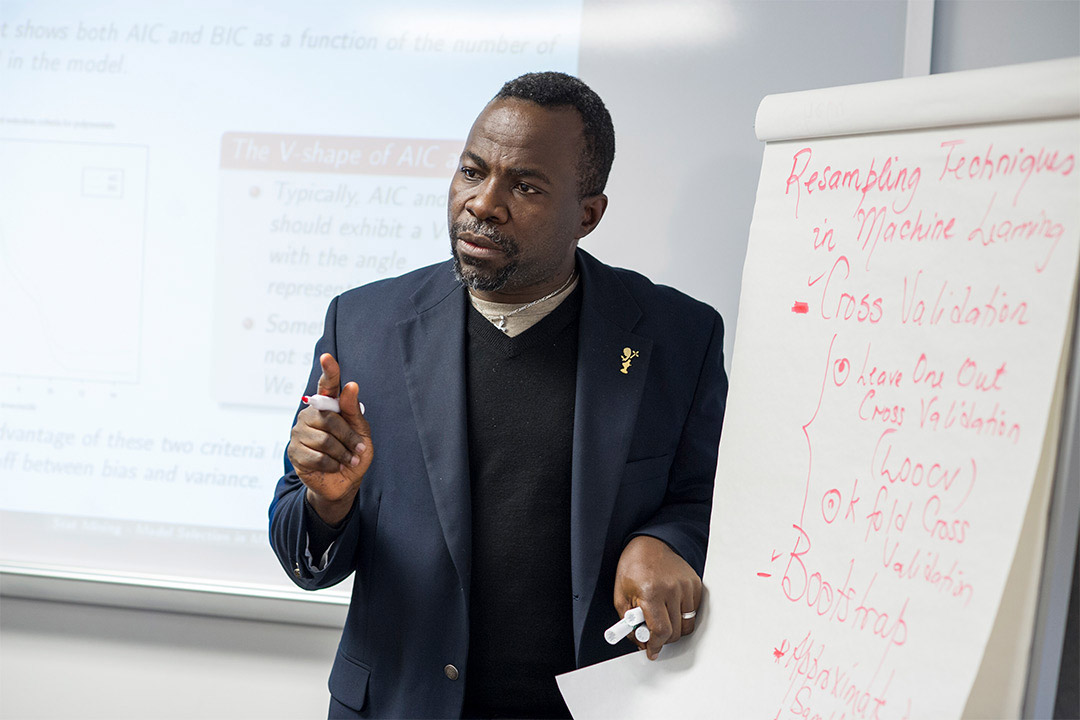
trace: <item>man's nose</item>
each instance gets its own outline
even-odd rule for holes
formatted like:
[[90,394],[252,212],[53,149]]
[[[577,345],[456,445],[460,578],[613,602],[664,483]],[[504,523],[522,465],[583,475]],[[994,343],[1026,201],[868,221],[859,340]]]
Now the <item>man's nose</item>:
[[509,217],[509,213],[504,194],[500,190],[497,183],[488,177],[477,187],[475,193],[466,201],[465,208],[476,220],[500,224],[505,223]]

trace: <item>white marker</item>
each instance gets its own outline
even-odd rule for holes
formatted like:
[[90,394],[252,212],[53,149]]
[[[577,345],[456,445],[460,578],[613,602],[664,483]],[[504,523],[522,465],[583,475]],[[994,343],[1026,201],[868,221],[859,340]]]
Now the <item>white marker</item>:
[[[337,398],[321,395],[314,395],[310,396],[303,396],[302,401],[318,410],[340,413],[340,404]],[[365,413],[365,405],[360,401],[359,406],[361,414]]]
[[610,645],[615,645],[626,636],[632,632],[636,632],[636,628],[644,623],[643,611],[639,607],[629,608],[622,619],[605,631],[605,639]]

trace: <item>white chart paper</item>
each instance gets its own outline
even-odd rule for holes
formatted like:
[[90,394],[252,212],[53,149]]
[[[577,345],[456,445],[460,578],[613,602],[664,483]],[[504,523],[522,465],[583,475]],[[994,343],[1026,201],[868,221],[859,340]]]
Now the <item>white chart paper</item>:
[[649,664],[640,653],[559,678],[574,717],[945,718],[961,715],[997,613],[1040,458],[1077,276],[1080,123],[1073,117],[774,142],[766,147],[744,275],[731,388],[721,448],[705,582],[709,592],[708,621],[669,659]]

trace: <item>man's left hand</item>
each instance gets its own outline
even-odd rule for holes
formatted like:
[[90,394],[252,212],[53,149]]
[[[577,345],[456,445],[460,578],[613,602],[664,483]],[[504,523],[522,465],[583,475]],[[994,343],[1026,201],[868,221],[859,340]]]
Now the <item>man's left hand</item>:
[[683,619],[683,614],[696,612],[702,597],[702,583],[696,572],[664,542],[651,536],[637,536],[630,541],[621,554],[616,574],[614,603],[620,618],[632,607],[640,607],[651,636],[647,644],[638,643],[639,647],[645,649],[650,660],[655,660],[664,644],[673,642],[694,631],[694,618]]

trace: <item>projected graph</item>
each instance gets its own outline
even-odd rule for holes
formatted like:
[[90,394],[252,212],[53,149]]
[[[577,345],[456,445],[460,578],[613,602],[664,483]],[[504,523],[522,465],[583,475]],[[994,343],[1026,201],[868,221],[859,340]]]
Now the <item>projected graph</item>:
[[128,383],[137,380],[141,298],[147,149],[138,146],[11,140],[0,140],[0,163],[6,171],[0,176],[0,310],[0,374]]

